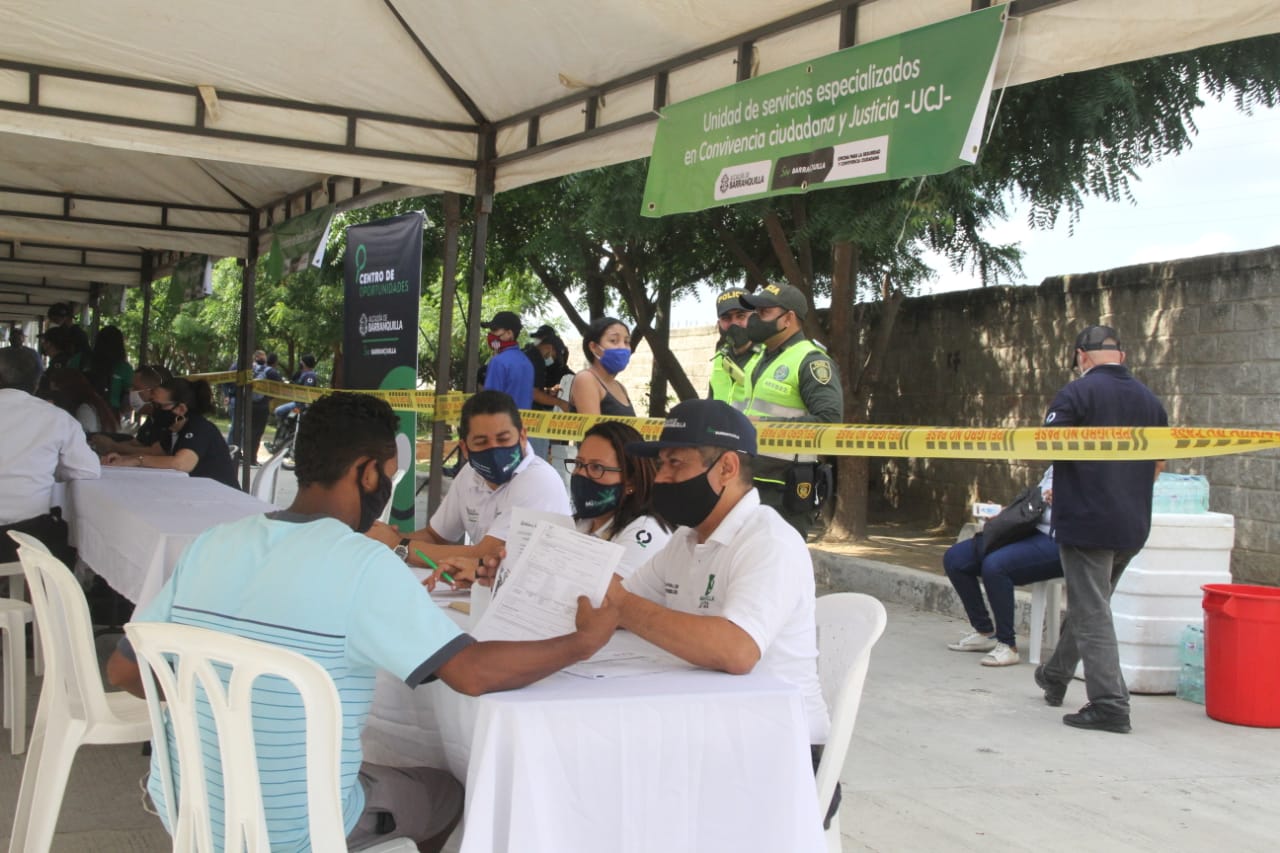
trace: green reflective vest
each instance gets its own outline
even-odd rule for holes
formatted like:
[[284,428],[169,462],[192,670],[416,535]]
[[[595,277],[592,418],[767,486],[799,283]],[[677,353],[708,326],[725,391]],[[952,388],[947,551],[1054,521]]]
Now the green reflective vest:
[[822,349],[806,339],[788,347],[766,366],[759,377],[753,380],[757,369],[766,356],[764,349],[757,353],[746,365],[744,369],[748,402],[744,411],[747,416],[765,419],[792,419],[805,416],[808,412],[800,392],[800,372],[804,359],[814,352],[822,353]]
[[[747,388],[747,401],[744,413],[750,418],[781,420],[798,418],[808,414],[800,389],[800,373],[804,359],[814,352],[822,353],[822,349],[806,339],[795,343],[785,349],[762,370],[758,378],[753,379],[766,354],[763,348],[744,366]],[[801,462],[816,461],[816,455],[762,452],[758,456]],[[765,482],[782,483],[776,477],[759,474],[754,479]]]
[[730,353],[723,350],[716,353],[713,359],[710,381],[710,398],[726,402],[740,411],[745,407],[747,399],[747,378],[744,369],[735,363]]

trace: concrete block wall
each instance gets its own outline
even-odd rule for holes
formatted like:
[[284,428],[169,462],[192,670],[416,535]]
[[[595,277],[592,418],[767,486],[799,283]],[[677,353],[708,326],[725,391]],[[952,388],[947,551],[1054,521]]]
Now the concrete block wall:
[[[1280,247],[1270,249],[1121,268],[1104,272],[1051,278],[1034,288],[991,288],[907,300],[897,321],[889,355],[871,400],[870,422],[954,426],[1010,426],[1038,424],[1056,389],[1070,380],[1069,360],[1075,335],[1086,324],[1101,323],[1117,327],[1128,353],[1128,366],[1163,400],[1173,425],[1275,429],[1280,418]],[[876,464],[875,512],[958,529],[974,500],[1003,501],[1040,476],[1041,464],[901,459]],[[1280,512],[1277,451],[1170,461],[1171,472],[1204,474],[1211,484],[1211,509],[1236,517],[1236,543],[1232,566],[1235,580],[1280,585]]]

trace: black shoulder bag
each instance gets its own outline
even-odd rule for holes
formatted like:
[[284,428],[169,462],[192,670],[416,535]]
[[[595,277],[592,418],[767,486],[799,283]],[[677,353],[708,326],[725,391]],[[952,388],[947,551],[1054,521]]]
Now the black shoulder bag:
[[994,517],[986,521],[981,532],[980,543],[977,547],[979,558],[1011,543],[1029,537],[1035,532],[1046,505],[1043,499],[1038,485],[1033,485],[1022,492]]

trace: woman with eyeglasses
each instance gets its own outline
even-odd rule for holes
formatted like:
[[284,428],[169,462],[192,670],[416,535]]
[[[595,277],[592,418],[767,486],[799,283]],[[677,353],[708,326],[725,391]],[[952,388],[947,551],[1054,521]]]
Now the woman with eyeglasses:
[[194,477],[206,477],[239,489],[229,449],[219,430],[204,417],[212,408],[212,393],[207,381],[173,378],[153,389],[151,396],[151,419],[162,438],[158,443],[129,454],[112,452],[103,457],[103,464],[132,467],[167,468],[183,471]]
[[623,422],[607,421],[591,427],[578,447],[577,458],[564,462],[570,473],[570,493],[578,530],[622,545],[626,549],[615,573],[625,578],[641,564],[664,547],[671,535],[671,526],[652,511],[651,496],[656,467],[651,459],[625,455],[623,448],[627,443],[644,440],[638,431]]

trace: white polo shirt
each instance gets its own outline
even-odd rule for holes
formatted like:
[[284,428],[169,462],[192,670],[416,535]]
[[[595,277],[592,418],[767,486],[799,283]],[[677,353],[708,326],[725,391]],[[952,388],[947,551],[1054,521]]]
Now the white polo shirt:
[[677,611],[725,618],[748,633],[762,652],[757,669],[801,688],[813,745],[826,743],[830,719],[818,678],[814,579],[811,557],[800,535],[774,509],[762,505],[754,488],[739,501],[704,544],[698,544],[694,528],[678,528],[664,549],[639,567],[624,583],[626,589],[648,600]]
[[[624,552],[614,572],[624,579],[630,576],[638,566],[662,550],[673,535],[663,528],[653,516],[644,515],[635,519],[609,540],[624,547]],[[581,532],[590,534],[602,539],[608,539],[613,522],[613,518],[593,533],[590,530],[591,519],[581,519],[576,522],[577,529]]]
[[54,481],[100,477],[99,458],[87,443],[84,431],[74,417],[50,403],[18,389],[0,389],[0,524],[9,524],[45,514],[50,510]]
[[547,462],[535,456],[526,442],[523,458],[511,480],[494,490],[469,464],[462,467],[438,510],[430,519],[430,527],[448,543],[462,542],[464,534],[471,544],[479,543],[486,535],[504,541],[508,539],[512,508],[518,506],[567,516],[572,514],[569,498],[562,479]]

